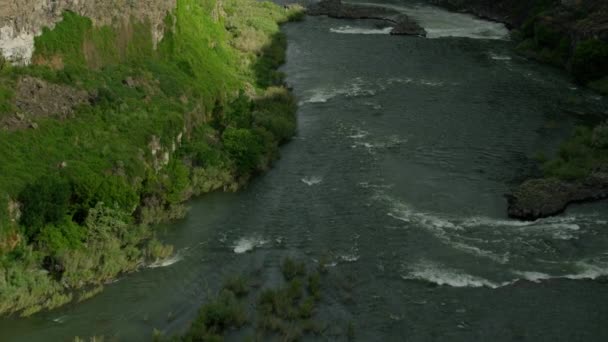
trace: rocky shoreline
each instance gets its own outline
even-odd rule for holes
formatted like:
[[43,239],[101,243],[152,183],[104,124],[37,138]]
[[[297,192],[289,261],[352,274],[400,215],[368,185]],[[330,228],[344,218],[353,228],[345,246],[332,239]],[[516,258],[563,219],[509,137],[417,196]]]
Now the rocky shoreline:
[[426,36],[426,31],[414,20],[406,15],[402,14],[397,11],[382,7],[345,4],[340,0],[322,0],[322,1],[309,5],[307,9],[307,14],[313,16],[319,16],[323,15],[334,18],[341,19],[371,19],[384,21],[393,28],[390,35],[401,35]]

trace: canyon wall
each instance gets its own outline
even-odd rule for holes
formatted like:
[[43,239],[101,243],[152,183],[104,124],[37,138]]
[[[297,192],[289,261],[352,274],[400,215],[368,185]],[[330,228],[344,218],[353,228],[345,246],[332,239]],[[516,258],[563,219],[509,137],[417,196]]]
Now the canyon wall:
[[133,19],[140,21],[149,21],[151,25],[155,42],[161,40],[164,30],[164,20],[166,16],[176,5],[176,0],[0,0],[0,54],[7,60],[14,64],[25,65],[30,64],[34,50],[34,38],[42,32],[43,27],[53,27],[62,17],[63,11],[71,11],[90,18],[95,25],[107,25],[120,23],[126,20]]

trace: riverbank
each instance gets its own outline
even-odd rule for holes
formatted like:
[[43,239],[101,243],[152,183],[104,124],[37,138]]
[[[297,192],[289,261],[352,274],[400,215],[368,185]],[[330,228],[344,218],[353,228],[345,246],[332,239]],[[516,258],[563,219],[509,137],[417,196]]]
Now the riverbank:
[[63,20],[37,37],[31,65],[20,68],[2,62],[0,96],[0,314],[30,314],[89,297],[122,273],[130,272],[168,257],[173,249],[157,241],[151,225],[184,216],[187,210],[183,203],[191,197],[218,190],[235,191],[244,186],[252,176],[267,169],[278,154],[278,146],[289,140],[295,132],[295,102],[289,91],[283,87],[283,75],[276,70],[284,62],[286,42],[277,25],[301,17],[301,9],[247,0],[205,1],[178,0],[174,10],[166,15],[164,37],[156,43],[149,21],[136,19],[115,25],[97,25],[87,18],[71,12],[64,12]]

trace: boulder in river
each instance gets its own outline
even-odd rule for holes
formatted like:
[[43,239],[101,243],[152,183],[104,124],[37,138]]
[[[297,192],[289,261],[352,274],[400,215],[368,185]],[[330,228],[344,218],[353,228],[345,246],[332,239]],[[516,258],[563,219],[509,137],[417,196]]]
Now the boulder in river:
[[565,181],[555,178],[533,179],[525,182],[516,188],[512,194],[507,195],[508,203],[508,214],[510,217],[524,220],[533,220],[558,214],[563,212],[569,204],[604,199],[608,198],[608,168],[601,168],[591,173],[587,178],[577,181]]
[[396,23],[393,29],[390,33],[392,35],[407,35],[426,36],[426,30],[420,26],[417,22],[413,20],[409,17],[405,15],[401,15],[396,19]]

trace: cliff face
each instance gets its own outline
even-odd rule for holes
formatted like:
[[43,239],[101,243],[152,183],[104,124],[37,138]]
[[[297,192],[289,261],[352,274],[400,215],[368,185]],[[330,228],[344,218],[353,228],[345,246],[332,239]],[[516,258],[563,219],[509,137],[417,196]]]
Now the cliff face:
[[96,26],[121,23],[126,20],[147,21],[151,24],[154,41],[158,42],[162,37],[164,30],[164,18],[176,5],[176,0],[0,0],[0,52],[4,58],[14,64],[25,65],[30,64],[34,50],[34,38],[40,34],[43,27],[53,27],[62,17],[63,11],[71,11],[90,18]]

